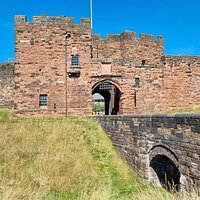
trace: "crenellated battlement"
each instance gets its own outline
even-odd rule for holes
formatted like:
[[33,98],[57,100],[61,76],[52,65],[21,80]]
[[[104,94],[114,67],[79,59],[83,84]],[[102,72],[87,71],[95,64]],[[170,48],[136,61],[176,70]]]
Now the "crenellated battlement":
[[143,43],[147,42],[154,43],[154,42],[160,45],[162,45],[164,44],[164,40],[162,36],[158,36],[157,40],[156,41],[153,35],[144,34],[140,34],[139,38],[136,37],[136,32],[129,31],[125,31],[120,34],[107,34],[105,39],[101,39],[101,38],[99,34],[95,34],[92,36],[94,41],[98,42],[102,41],[106,43],[115,42],[120,42],[133,41],[137,41]]
[[[33,16],[32,22],[27,22],[27,17],[22,15],[18,15],[16,16],[15,17],[15,25],[26,24],[40,25],[59,26],[65,26],[71,28],[86,29],[90,30],[91,28],[91,22],[90,18],[81,18],[80,20],[80,24],[74,24],[74,18],[70,17],[61,16],[57,17],[48,16],[44,15],[37,16]],[[135,41],[143,43],[157,43],[158,45],[162,45],[164,44],[163,37],[159,36],[158,37],[156,41],[153,35],[144,34],[140,34],[139,38],[136,37],[136,32],[130,31],[125,31],[120,34],[107,34],[105,39],[101,39],[100,35],[96,34],[92,35],[94,42],[99,42],[101,41],[105,43],[120,42],[126,42]]]
[[24,23],[29,24],[33,24],[37,25],[41,24],[42,25],[59,26],[63,25],[70,28],[85,28],[90,29],[90,18],[81,18],[80,23],[81,24],[74,24],[74,18],[62,16],[56,17],[52,17],[44,15],[37,16],[33,16],[32,21],[33,22],[27,22],[27,17],[22,15],[17,15],[19,16],[15,16],[15,25],[24,24]]

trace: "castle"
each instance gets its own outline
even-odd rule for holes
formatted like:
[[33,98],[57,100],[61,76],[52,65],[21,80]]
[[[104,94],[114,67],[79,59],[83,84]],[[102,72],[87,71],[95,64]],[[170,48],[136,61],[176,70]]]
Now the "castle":
[[33,22],[27,22],[26,16],[15,16],[15,62],[14,67],[9,68],[5,66],[1,67],[0,86],[1,91],[5,91],[0,96],[0,107],[7,107],[14,108],[16,115],[20,117],[29,117],[33,116],[46,117],[90,116],[92,113],[92,95],[97,92],[104,97],[105,103],[105,115],[112,115],[139,114],[143,113],[157,112],[174,109],[191,107],[200,104],[200,57],[178,56],[164,56],[164,41],[162,37],[158,37],[156,41],[152,35],[141,34],[138,39],[135,32],[126,31],[118,35],[107,35],[105,39],[101,39],[99,35],[91,34],[90,19],[81,19],[81,23],[75,26],[73,18],[59,17],[50,17],[42,15],[33,18]]

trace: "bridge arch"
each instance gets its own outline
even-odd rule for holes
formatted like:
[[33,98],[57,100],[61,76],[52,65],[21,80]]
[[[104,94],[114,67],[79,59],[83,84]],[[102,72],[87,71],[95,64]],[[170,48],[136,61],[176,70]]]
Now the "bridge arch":
[[157,144],[159,145],[155,145],[150,149],[149,154],[149,160],[150,176],[150,180],[157,184],[162,186],[168,190],[175,189],[178,191],[180,188],[180,180],[179,161],[177,155],[168,147],[165,145]]
[[[101,95],[104,99],[104,106],[105,104],[104,113],[106,115],[116,115],[120,113],[121,109],[121,97],[122,91],[120,86],[119,83],[109,79],[103,79],[94,84],[92,88],[92,95],[97,94]],[[93,99],[93,109],[95,104],[95,103]]]

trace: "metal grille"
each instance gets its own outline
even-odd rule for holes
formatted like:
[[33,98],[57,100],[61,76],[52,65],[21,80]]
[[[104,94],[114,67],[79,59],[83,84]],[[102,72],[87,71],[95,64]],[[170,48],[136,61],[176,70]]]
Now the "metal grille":
[[48,101],[47,96],[48,95],[40,95],[39,98],[39,106],[47,106]]
[[100,86],[99,84],[99,89],[102,90],[111,90],[112,89],[112,85],[110,83],[106,82],[104,84],[103,82]]
[[71,61],[71,65],[74,66],[79,66],[79,56],[77,55],[72,55]]

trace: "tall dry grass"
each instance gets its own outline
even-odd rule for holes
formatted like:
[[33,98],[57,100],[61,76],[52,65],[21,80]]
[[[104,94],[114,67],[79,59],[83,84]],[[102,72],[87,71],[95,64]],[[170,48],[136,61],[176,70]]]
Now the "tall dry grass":
[[[138,181],[136,177],[132,176],[130,171],[114,150],[110,142],[99,126],[95,122],[90,119],[83,119],[43,120],[25,119],[23,120],[9,120],[0,122],[0,193],[1,199],[72,199],[87,198],[86,195],[96,196],[99,194],[109,194],[114,198],[126,196],[144,185]],[[110,188],[108,192],[106,188]],[[92,191],[95,190],[95,195]]]
[[136,194],[131,197],[131,200],[200,200],[200,196],[198,194],[197,190],[193,192],[189,193],[183,192],[170,193],[165,191],[164,189],[157,187],[150,187],[147,189],[143,190]]
[[18,120],[2,117],[1,112],[0,113],[0,199],[5,200],[79,200],[93,200],[128,199],[132,200],[139,199],[143,200],[160,199],[158,200],[166,199],[179,200],[181,199],[198,200],[197,193],[190,197],[173,195],[160,188],[154,187],[150,185],[146,185],[137,179],[124,162],[119,157],[106,135],[94,120],[88,119],[28,119]]

